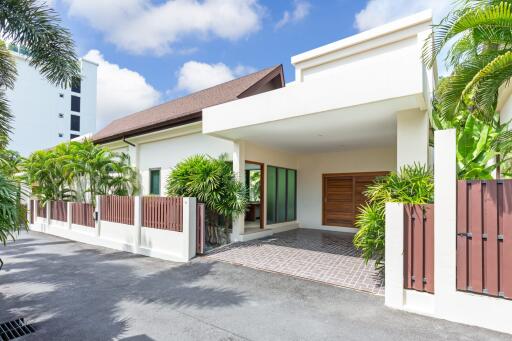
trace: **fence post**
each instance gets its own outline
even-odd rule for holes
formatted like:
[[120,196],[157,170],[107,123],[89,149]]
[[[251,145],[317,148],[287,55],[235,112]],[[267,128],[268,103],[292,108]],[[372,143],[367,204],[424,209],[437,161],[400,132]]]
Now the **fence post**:
[[385,277],[386,281],[385,286],[385,305],[394,308],[401,308],[404,304],[404,205],[400,203],[386,203],[385,216]]
[[436,314],[442,316],[448,313],[450,309],[449,305],[456,292],[456,214],[457,210],[456,195],[457,174],[456,169],[456,133],[455,129],[435,131],[434,137],[435,141],[434,168],[434,196],[435,201],[434,218],[435,226],[434,231],[435,239],[434,244],[435,248],[434,267],[435,304]]
[[49,232],[48,231],[50,227],[51,209],[51,204],[52,200],[48,201],[45,208],[46,208],[46,223],[45,232]]
[[183,197],[183,227],[182,232],[185,237],[185,241],[187,244],[186,248],[188,251],[187,257],[187,261],[195,257],[196,255],[196,211],[197,207],[196,198],[190,197]]
[[133,239],[134,249],[134,253],[140,253],[141,237],[142,215],[142,197],[140,196],[135,196],[134,199],[134,230],[133,228],[134,234]]
[[67,202],[67,226],[68,230],[71,230],[72,228],[72,217],[73,211],[72,213],[73,207],[73,206],[71,202]]
[[101,226],[101,196],[97,194],[96,198],[95,217],[96,215],[95,225],[96,235],[99,239],[100,238],[101,230],[100,232]]

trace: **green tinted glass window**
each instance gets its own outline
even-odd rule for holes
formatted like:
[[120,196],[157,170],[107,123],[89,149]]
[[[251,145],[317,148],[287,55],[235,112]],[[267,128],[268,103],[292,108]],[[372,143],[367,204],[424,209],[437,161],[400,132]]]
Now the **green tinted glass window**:
[[267,224],[279,223],[296,220],[296,197],[297,175],[297,170],[268,166],[267,169]]
[[287,178],[287,221],[292,221],[296,219],[296,171],[294,170],[287,170],[288,173]]
[[160,195],[160,170],[158,169],[156,170],[150,170],[150,194],[153,195]]
[[276,222],[276,187],[277,183],[276,182],[277,178],[276,175],[277,171],[275,167],[269,166],[267,168],[267,224],[272,224]]
[[287,187],[287,170],[282,168],[278,168],[277,191],[277,222],[286,222],[286,209]]

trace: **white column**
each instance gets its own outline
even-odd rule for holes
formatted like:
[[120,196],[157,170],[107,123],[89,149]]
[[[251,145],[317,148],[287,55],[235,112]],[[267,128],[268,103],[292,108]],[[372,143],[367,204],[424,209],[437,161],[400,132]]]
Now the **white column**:
[[446,305],[452,303],[453,296],[456,292],[456,182],[457,178],[456,169],[456,133],[455,129],[435,131],[435,152],[434,156],[435,174],[434,178],[435,184],[435,209],[434,213],[435,223],[435,257],[434,261],[435,267],[435,305],[437,314],[443,314],[447,309]]
[[[233,162],[233,170],[240,182],[245,183],[245,141],[234,141]],[[244,234],[245,224],[245,215],[243,214],[233,219],[233,231],[231,237],[232,241],[240,241],[240,235]]]
[[72,226],[72,207],[73,207],[71,202],[67,202],[67,226],[68,230],[71,230]]
[[96,203],[95,212],[96,218],[95,225],[96,235],[99,239],[101,234],[100,228],[101,230],[101,196],[97,195],[96,198]]
[[135,196],[134,199],[134,213],[133,244],[134,250],[132,250],[136,253],[140,252],[141,239],[142,217],[142,197],[140,196]]
[[429,118],[426,111],[414,110],[409,110],[396,113],[397,125],[397,171],[404,165],[411,165],[415,163],[426,165],[428,164],[428,156],[429,152],[428,148],[429,130]]
[[182,232],[185,237],[185,241],[186,245],[185,249],[187,250],[185,256],[187,261],[195,257],[196,255],[196,198],[190,197],[184,197],[183,200],[183,230]]
[[49,230],[50,225],[51,211],[51,201],[48,201],[46,205],[46,224],[44,232],[48,232]]
[[401,308],[404,304],[404,205],[400,203],[386,203],[385,218],[385,304],[390,307],[395,308]]

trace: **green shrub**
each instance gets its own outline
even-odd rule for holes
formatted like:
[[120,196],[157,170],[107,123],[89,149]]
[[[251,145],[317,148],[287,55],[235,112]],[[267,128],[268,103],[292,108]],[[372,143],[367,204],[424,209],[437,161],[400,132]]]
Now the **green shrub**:
[[224,155],[217,159],[204,155],[196,155],[186,159],[178,164],[170,173],[167,180],[166,191],[166,195],[171,196],[177,196],[196,197],[198,201],[206,205],[207,213],[208,235],[210,244],[221,244],[227,237],[227,233],[233,217],[245,213],[247,207],[248,197],[246,186],[242,182],[238,181],[232,169],[232,165]]
[[375,259],[375,265],[377,269],[382,270],[384,263],[385,239],[385,202],[397,202],[409,204],[425,204],[432,203],[434,194],[433,174],[426,166],[422,165],[414,164],[415,165],[402,167],[399,172],[392,172],[386,176],[377,178],[373,184],[368,187],[365,193],[368,199],[368,203],[360,208],[360,212],[356,217],[355,225],[360,229],[354,239],[354,246],[362,251],[362,255],[367,263],[370,259]]

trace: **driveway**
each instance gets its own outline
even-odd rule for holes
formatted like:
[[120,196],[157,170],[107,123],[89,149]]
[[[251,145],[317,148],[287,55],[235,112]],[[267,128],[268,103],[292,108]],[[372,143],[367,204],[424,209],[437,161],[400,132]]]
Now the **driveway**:
[[18,241],[0,249],[0,254],[6,264],[0,274],[0,322],[24,316],[35,326],[36,332],[26,339],[46,340],[295,340],[510,340],[509,336],[481,329],[396,311],[384,308],[382,297],[319,283],[200,258],[184,265],[73,242],[33,232],[23,235]]
[[384,281],[375,269],[374,261],[365,262],[361,256],[361,252],[355,249],[353,245],[353,234],[302,228],[276,234],[269,238],[240,243],[234,243],[218,249],[208,254],[208,258],[233,264],[245,266],[261,270],[279,273],[300,278],[377,294],[384,295]]

